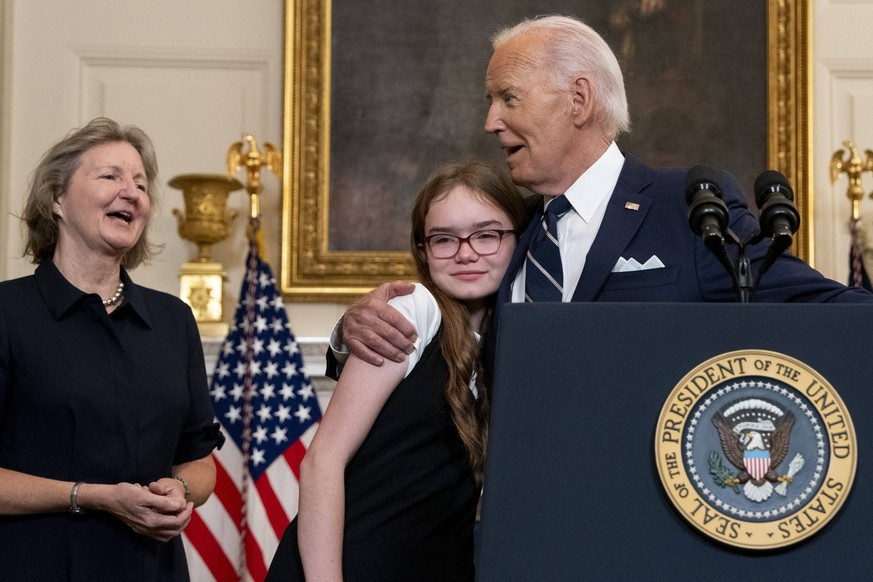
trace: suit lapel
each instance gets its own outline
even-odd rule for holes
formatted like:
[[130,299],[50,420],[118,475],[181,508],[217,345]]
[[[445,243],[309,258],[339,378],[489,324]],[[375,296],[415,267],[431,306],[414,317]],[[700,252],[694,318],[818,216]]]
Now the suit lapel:
[[651,170],[628,155],[616,186],[611,196],[601,226],[585,261],[585,266],[573,297],[573,302],[594,300],[620,257],[642,224],[651,205],[651,198],[640,193],[651,183]]
[[542,196],[537,196],[537,200],[534,203],[531,219],[518,241],[515,251],[505,274],[498,292],[497,299],[498,311],[503,304],[511,301],[511,288],[512,284],[524,263],[530,242],[537,227],[542,218],[544,205]]
[[[653,200],[641,192],[652,183],[652,170],[631,156],[626,155],[625,163],[614,191],[611,196],[600,228],[586,259],[585,267],[573,297],[573,301],[591,301],[596,297],[616,263],[642,224]],[[541,197],[536,204],[532,219],[519,240],[516,249],[498,292],[497,303],[498,315],[502,310],[502,305],[511,301],[511,285],[524,262],[535,227],[542,218],[543,206]]]

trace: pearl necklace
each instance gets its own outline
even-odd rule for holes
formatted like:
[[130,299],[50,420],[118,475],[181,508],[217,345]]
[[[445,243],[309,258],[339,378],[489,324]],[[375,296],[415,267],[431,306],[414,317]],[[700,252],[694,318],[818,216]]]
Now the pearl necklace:
[[101,300],[104,307],[109,307],[117,303],[122,298],[124,286],[124,282],[120,282],[114,294],[109,298]]

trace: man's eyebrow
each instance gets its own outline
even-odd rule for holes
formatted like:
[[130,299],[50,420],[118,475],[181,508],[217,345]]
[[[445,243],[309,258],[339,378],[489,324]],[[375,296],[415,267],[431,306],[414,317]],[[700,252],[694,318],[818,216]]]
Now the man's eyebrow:
[[485,95],[487,99],[491,95],[502,95],[506,93],[514,91],[517,87],[513,85],[501,85],[493,88],[486,86],[485,91]]

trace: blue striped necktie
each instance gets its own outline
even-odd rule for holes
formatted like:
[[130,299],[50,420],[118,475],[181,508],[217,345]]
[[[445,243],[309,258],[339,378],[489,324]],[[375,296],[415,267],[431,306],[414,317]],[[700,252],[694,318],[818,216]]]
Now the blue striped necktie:
[[525,302],[539,302],[546,301],[561,302],[563,293],[563,272],[558,243],[557,228],[558,219],[571,209],[571,205],[565,196],[561,195],[553,199],[545,209],[540,225],[531,242],[527,253],[525,275]]

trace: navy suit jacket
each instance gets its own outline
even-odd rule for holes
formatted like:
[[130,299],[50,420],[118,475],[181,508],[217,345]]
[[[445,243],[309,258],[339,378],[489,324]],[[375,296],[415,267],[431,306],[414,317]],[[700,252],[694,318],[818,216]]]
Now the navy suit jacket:
[[[684,194],[687,169],[656,170],[648,167],[631,156],[627,157],[605,213],[603,221],[585,261],[585,265],[571,301],[737,302],[737,294],[731,277],[716,257],[688,225],[688,209]],[[848,287],[824,277],[795,256],[787,253],[777,259],[761,279],[752,297],[752,302],[873,302],[873,295],[863,290]],[[511,285],[523,264],[532,235],[540,221],[543,204],[541,200],[528,227],[522,235],[498,292],[495,316],[485,341],[486,369],[491,372],[502,306],[511,301]],[[721,172],[713,179],[721,185],[730,213],[730,229],[745,243],[760,231],[757,219],[749,210],[742,190],[736,180],[727,173]],[[635,259],[642,264],[654,255],[662,261],[664,268],[617,273],[611,271],[620,258]],[[752,274],[756,277],[770,241],[766,239],[744,250],[752,265]],[[728,251],[733,261],[738,249],[729,245]]]

